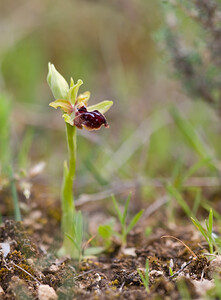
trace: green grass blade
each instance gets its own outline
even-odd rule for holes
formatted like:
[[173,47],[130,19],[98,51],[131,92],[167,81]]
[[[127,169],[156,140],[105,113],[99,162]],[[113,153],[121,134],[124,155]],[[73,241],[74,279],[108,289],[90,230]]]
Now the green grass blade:
[[[211,203],[207,200],[203,199],[205,200],[202,202],[201,201],[201,206],[209,212],[210,212],[211,207]],[[221,216],[215,209],[213,212],[214,217],[220,222],[221,222]]]
[[196,228],[199,230],[208,243],[209,243],[209,240],[207,234],[205,230],[197,219],[193,219],[191,216],[191,219]]
[[209,244],[209,248],[211,255],[213,252],[214,240],[212,235],[212,231],[213,221],[211,218],[213,218],[213,214],[211,212],[213,210],[210,210],[210,211],[209,219],[204,221],[206,225],[207,231],[205,230],[197,219],[195,220],[192,218],[191,217],[192,221],[196,227],[201,233],[204,237],[208,243]]
[[145,268],[145,273],[144,271],[145,277],[139,269],[137,269],[137,271],[145,288],[148,294],[149,292],[149,261],[150,260],[146,259]]
[[126,230],[126,234],[128,234],[133,228],[139,220],[141,217],[144,211],[145,210],[142,210],[136,214],[131,221],[128,226]]
[[131,193],[130,193],[126,201],[124,210],[122,219],[122,223],[125,224],[126,224],[126,218],[128,213],[128,209],[131,198]]
[[20,147],[18,155],[18,164],[20,168],[27,168],[28,166],[28,162],[30,149],[32,144],[34,135],[34,131],[33,128],[29,128],[26,132],[24,136],[20,145]]
[[169,267],[169,272],[170,276],[173,276],[173,271],[171,267]]
[[88,170],[99,184],[102,186],[107,185],[108,183],[108,182],[99,171],[95,166],[92,161],[91,158],[86,158],[88,159],[84,160],[85,165]]
[[10,118],[11,110],[11,101],[5,96],[1,94],[0,95],[0,145],[0,166],[3,173],[7,174],[8,170],[8,166],[10,165],[12,159],[12,155],[11,138],[11,133],[10,135],[11,129],[11,122]]
[[148,292],[149,290],[149,288],[147,283],[142,273],[138,268],[137,271],[145,288]]
[[105,239],[111,238],[113,231],[112,227],[110,225],[106,224],[107,225],[100,225],[98,229],[98,232],[101,237]]
[[172,179],[173,185],[177,187],[178,188],[182,186],[183,179],[182,175],[183,171],[182,168],[183,170],[183,162],[182,160],[178,160],[175,164],[173,169],[172,172],[172,177],[171,175]]
[[187,216],[191,217],[192,216],[192,212],[191,210],[179,192],[176,188],[171,185],[168,185],[166,188],[168,192],[170,195],[171,196],[175,199],[184,211],[185,212]]
[[77,250],[79,251],[79,249],[80,251],[79,246],[76,242],[72,236],[67,233],[65,233],[65,236],[69,238],[74,245]]
[[149,284],[149,261],[150,260],[146,259],[145,270],[145,279],[148,284]]
[[189,169],[186,173],[183,178],[183,181],[185,181],[195,173],[201,168],[206,165],[207,165],[211,164],[212,160],[211,157],[205,157],[207,158],[203,158],[198,161],[192,166]]
[[19,205],[19,201],[18,197],[15,183],[14,178],[13,172],[12,168],[9,168],[10,177],[11,183],[11,190],[13,201],[14,210],[15,220],[17,221],[21,221],[21,215]]
[[193,216],[195,217],[196,215],[201,202],[201,189],[197,188],[196,192],[196,196],[194,200],[192,211]]
[[170,111],[173,118],[176,124],[180,131],[183,135],[190,146],[201,158],[207,160],[208,158],[208,163],[211,168],[212,166],[212,169],[216,169],[215,165],[213,163],[209,162],[210,156],[211,156],[205,144],[196,132],[192,125],[186,120],[182,118],[179,112],[176,108],[173,107]]
[[73,218],[75,218],[74,223],[75,221],[75,230],[76,242],[79,244],[77,245],[82,245],[83,241],[83,217],[81,211],[79,211],[75,213],[75,217]]
[[208,227],[210,235],[212,236],[213,228],[213,211],[211,207],[210,210],[208,222]]
[[209,223],[207,219],[205,219],[205,223],[207,232],[208,234],[208,239],[210,234],[209,229]]
[[90,247],[84,250],[84,256],[95,256],[101,254],[103,251],[104,253],[105,248],[103,247]]
[[123,224],[123,216],[117,203],[116,199],[114,195],[112,195],[112,199],[114,206],[115,209],[119,220],[121,224],[122,226]]

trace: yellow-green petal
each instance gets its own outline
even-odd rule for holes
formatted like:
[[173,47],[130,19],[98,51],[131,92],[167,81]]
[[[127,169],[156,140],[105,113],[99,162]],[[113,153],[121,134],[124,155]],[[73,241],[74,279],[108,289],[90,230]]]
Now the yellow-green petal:
[[73,107],[71,103],[70,102],[70,101],[62,99],[59,99],[54,101],[48,104],[50,105],[50,106],[56,109],[59,107],[65,112],[69,114],[71,114],[73,111]]
[[87,103],[90,97],[90,93],[91,92],[87,91],[81,94],[77,97],[78,105],[79,107],[83,105],[86,106],[87,106]]

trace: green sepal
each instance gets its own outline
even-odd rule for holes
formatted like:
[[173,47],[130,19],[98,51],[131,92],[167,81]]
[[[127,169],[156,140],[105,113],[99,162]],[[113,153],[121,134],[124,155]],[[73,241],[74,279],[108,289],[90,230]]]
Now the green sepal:
[[72,78],[71,79],[70,86],[71,86],[69,90],[68,97],[68,99],[73,103],[71,104],[75,104],[77,97],[78,91],[80,87],[83,83],[84,82],[80,79],[78,80],[76,84],[74,84],[74,82]]
[[65,122],[70,124],[72,127],[74,124],[74,120],[75,116],[74,112],[70,114],[65,114],[67,113],[63,114],[62,118],[63,117]]
[[72,77],[71,76],[70,83],[70,87],[71,89],[74,85],[74,81]]
[[47,81],[51,90],[53,94],[55,99],[67,99],[69,90],[69,87],[67,82],[62,75],[58,72],[54,66],[54,65],[49,62],[48,65],[48,70]]
[[101,102],[100,102],[97,104],[90,106],[87,107],[87,111],[90,112],[96,110],[97,110],[101,113],[103,114],[107,112],[113,104],[113,101],[106,100]]

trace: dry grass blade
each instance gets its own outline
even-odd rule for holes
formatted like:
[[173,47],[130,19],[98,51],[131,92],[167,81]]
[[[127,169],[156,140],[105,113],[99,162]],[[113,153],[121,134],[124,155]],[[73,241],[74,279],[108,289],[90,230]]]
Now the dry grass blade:
[[185,247],[186,247],[186,248],[191,254],[194,258],[197,258],[196,254],[190,249],[191,248],[187,246],[183,241],[176,237],[168,235],[169,236],[165,235],[167,236],[163,236],[160,238],[170,238],[174,239],[178,241]]

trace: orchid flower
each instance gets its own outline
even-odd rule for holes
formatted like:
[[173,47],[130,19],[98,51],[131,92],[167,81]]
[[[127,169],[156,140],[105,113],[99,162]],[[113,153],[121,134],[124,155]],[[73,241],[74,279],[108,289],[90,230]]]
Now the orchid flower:
[[49,71],[47,79],[50,87],[54,96],[57,99],[49,104],[49,105],[56,109],[59,107],[63,112],[63,117],[65,122],[80,129],[84,128],[88,130],[96,130],[100,129],[103,124],[107,129],[109,126],[103,114],[107,112],[110,108],[114,102],[106,100],[92,106],[88,106],[88,101],[90,97],[90,92],[86,91],[78,96],[78,91],[83,82],[80,78],[75,85],[73,78],[71,78],[69,88],[68,84],[61,74],[56,70],[53,64],[49,63]]

